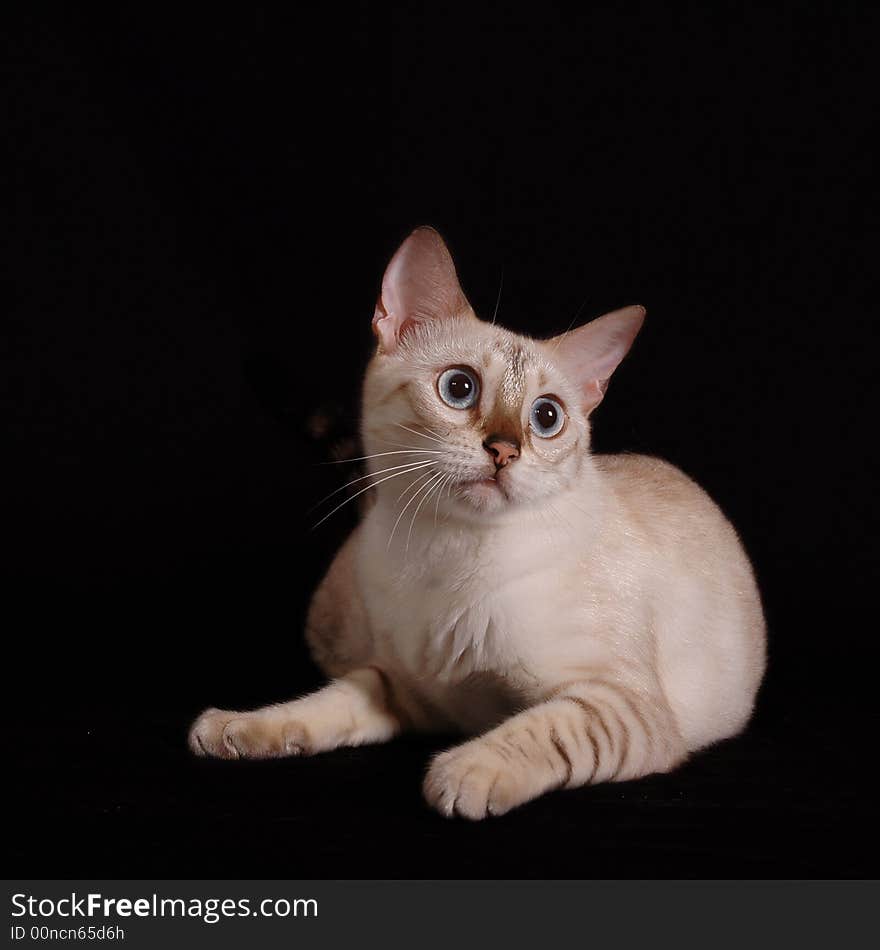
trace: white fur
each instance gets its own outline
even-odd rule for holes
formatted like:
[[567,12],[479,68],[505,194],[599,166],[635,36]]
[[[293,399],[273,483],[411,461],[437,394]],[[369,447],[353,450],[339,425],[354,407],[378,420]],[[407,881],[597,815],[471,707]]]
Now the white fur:
[[[196,751],[230,757],[316,752],[336,745],[383,741],[402,729],[456,729],[477,737],[437,757],[424,783],[427,800],[442,812],[476,818],[507,810],[554,787],[630,778],[675,767],[692,751],[740,732],[750,717],[765,665],[765,625],[751,567],[732,527],[705,493],[672,465],[646,456],[592,456],[588,416],[605,392],[605,383],[637,332],[645,312],[634,307],[608,315],[587,331],[542,343],[478,321],[470,309],[451,311],[446,300],[464,301],[447,253],[435,234],[418,231],[386,279],[376,321],[380,345],[365,378],[362,434],[375,497],[361,524],[342,549],[314,598],[306,633],[318,661],[335,681],[323,691],[288,704],[246,714],[208,710],[194,725],[190,740]],[[449,366],[466,366],[480,379],[480,400],[473,410],[450,409],[438,395],[437,378]],[[542,440],[528,425],[533,400],[551,393],[565,409],[566,425],[556,437]],[[483,443],[496,435],[518,446],[518,456],[501,468]],[[430,293],[419,295],[419,260],[427,255]]]

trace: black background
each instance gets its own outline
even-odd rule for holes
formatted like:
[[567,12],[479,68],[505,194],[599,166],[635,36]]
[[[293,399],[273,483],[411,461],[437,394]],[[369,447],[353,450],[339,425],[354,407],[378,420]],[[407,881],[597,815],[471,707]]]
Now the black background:
[[[4,33],[8,93],[3,142],[13,161],[5,259],[10,280],[2,397],[10,428],[6,486],[5,684],[12,703],[8,781],[20,797],[6,841],[13,876],[461,877],[850,876],[873,875],[876,613],[867,610],[876,582],[873,328],[876,309],[876,12],[856,4],[781,7],[547,4],[519,20],[506,6],[475,6],[463,19],[434,4],[393,12],[365,4],[321,13],[135,11],[20,15]],[[648,323],[595,419],[595,448],[661,454],[701,481],[737,525],[756,566],[770,624],[770,668],[754,723],[745,736],[707,752],[673,775],[549,796],[504,818],[477,825],[445,821],[425,808],[418,791],[426,760],[451,738],[407,738],[381,748],[339,751],[313,760],[230,764],[193,760],[184,747],[188,721],[205,705],[237,707],[288,698],[321,683],[300,639],[304,611],[316,583],[355,517],[352,506],[312,533],[308,507],[343,481],[345,466],[320,466],[356,429],[359,380],[371,347],[369,323],[384,264],[410,228],[430,222],[447,237],[476,312],[490,317],[503,273],[499,323],[545,336],[629,302],[647,306]],[[312,436],[315,414],[332,420],[328,436]]]

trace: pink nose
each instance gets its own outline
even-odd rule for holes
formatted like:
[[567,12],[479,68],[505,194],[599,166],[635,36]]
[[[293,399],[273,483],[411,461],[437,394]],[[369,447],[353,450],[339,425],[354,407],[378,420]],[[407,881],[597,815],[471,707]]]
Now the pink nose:
[[512,441],[494,436],[490,436],[487,440],[483,442],[483,446],[493,459],[497,469],[501,469],[519,457],[519,445]]

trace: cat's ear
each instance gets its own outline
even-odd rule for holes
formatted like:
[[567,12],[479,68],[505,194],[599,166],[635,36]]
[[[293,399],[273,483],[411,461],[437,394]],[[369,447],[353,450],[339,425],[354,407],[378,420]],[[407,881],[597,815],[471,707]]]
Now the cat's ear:
[[452,258],[442,238],[432,227],[420,227],[410,234],[393,256],[385,272],[372,324],[380,349],[385,352],[393,351],[409,327],[417,323],[460,316],[469,309],[469,304],[460,286]]
[[549,341],[553,358],[557,360],[570,380],[580,386],[583,398],[582,408],[588,413],[599,404],[604,396],[610,377],[629,350],[644,321],[646,310],[640,306],[629,306],[604,315],[572,331]]

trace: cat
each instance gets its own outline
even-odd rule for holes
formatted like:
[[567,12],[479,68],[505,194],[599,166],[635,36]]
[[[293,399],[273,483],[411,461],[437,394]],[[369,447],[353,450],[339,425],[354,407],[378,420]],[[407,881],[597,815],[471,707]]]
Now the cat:
[[590,454],[590,417],[644,322],[645,309],[630,305],[548,341],[529,339],[478,319],[462,291],[450,253],[436,230],[420,227],[407,238],[388,264],[372,324],[377,344],[363,386],[362,439],[368,471],[355,492],[373,497],[359,525],[342,547],[314,596],[306,622],[307,644],[331,683],[310,696],[248,712],[206,710],[191,727],[190,746],[197,754],[231,758],[307,755],[339,747],[387,741],[403,730],[454,730],[473,737],[433,758],[422,787],[427,802],[443,814],[475,819],[502,814],[553,789],[632,779],[677,768],[693,751],[741,732],[750,718],[765,666],[765,627],[760,598],[750,563],[732,526],[705,493],[676,467],[650,456]]

